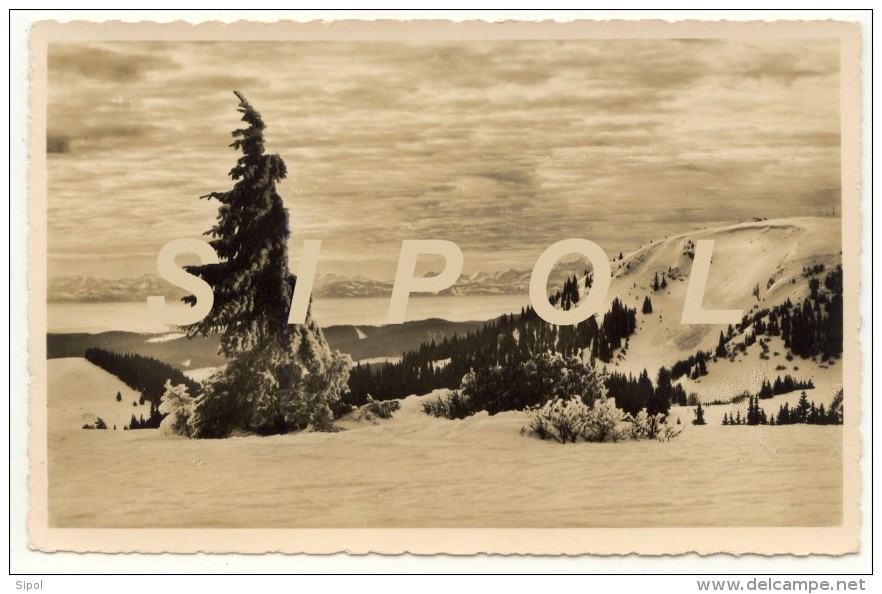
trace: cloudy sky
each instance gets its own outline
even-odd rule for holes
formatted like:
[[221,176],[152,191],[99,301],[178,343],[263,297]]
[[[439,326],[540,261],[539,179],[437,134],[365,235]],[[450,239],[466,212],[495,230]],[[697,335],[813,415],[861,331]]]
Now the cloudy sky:
[[834,40],[664,40],[413,43],[378,42],[210,43],[150,42],[50,43],[48,119],[49,273],[132,276],[155,271],[156,253],[171,239],[200,236],[213,222],[218,204],[197,197],[232,187],[227,173],[237,159],[228,135],[239,123],[233,90],[240,90],[264,116],[268,150],[282,155],[290,175],[278,188],[292,216],[292,260],[296,261],[303,238],[323,239],[319,271],[392,278],[402,239],[448,239],[458,244],[465,254],[465,271],[530,267],[546,246],[568,237],[592,238],[611,255],[672,233],[749,218],[827,214],[840,197],[839,46]]

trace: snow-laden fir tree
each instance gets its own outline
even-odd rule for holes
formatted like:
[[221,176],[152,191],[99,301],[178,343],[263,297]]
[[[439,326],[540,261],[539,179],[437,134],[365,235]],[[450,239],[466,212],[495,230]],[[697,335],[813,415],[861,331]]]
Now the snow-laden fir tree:
[[[289,218],[275,184],[286,177],[286,167],[279,155],[265,153],[263,132],[266,127],[260,115],[238,91],[242,120],[248,126],[234,131],[231,147],[243,153],[229,174],[236,184],[231,190],[202,196],[220,202],[216,225],[206,233],[221,262],[214,264],[187,266],[187,271],[205,280],[214,289],[214,307],[202,321],[186,327],[188,336],[219,334],[221,354],[229,360],[227,367],[207,380],[195,401],[189,421],[191,437],[203,438],[227,437],[234,432],[273,434],[310,426],[318,430],[332,430],[332,406],[346,388],[350,364],[350,357],[331,351],[319,327],[308,313],[305,324],[291,325],[287,323],[296,278],[288,270]],[[196,299],[190,295],[183,300],[192,304]]]
[[[695,416],[694,420],[692,421],[693,425],[705,425],[706,423],[704,416],[704,412],[701,401],[699,401],[696,408],[694,412]],[[739,425],[740,423],[740,415],[739,417]]]
[[160,424],[160,432],[167,435],[190,435],[189,416],[193,408],[193,398],[189,395],[187,386],[183,384],[173,385],[168,379],[165,383],[165,392],[162,396],[158,411],[165,416]]

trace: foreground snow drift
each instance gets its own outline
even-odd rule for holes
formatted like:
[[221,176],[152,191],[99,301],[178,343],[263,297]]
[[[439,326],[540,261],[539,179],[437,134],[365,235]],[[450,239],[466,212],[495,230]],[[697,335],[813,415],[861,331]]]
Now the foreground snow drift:
[[522,527],[797,526],[835,525],[842,521],[842,428],[829,426],[746,427],[688,426],[682,435],[669,443],[649,442],[561,445],[519,435],[527,415],[512,412],[490,417],[484,413],[459,422],[432,418],[421,412],[422,397],[407,397],[393,419],[377,422],[344,420],[345,432],[203,440],[163,437],[153,430],[121,431],[86,431],[63,424],[62,405],[81,396],[71,377],[89,378],[94,370],[84,360],[49,360],[49,524],[56,527]]

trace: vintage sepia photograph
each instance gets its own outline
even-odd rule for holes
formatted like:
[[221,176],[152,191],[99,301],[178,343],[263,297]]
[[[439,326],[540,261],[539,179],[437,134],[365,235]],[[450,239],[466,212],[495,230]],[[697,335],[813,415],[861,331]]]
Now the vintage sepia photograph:
[[844,22],[712,23],[343,23],[328,24],[35,24],[32,39],[30,238],[30,541],[37,550],[181,552],[668,553],[847,553],[859,550],[861,411],[858,293],[860,286],[860,27]]

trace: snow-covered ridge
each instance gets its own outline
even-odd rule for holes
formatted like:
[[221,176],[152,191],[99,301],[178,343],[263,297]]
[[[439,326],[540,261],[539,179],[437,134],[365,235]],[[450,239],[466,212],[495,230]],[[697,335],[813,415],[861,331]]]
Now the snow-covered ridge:
[[[784,303],[788,298],[794,303],[801,303],[810,292],[804,270],[820,264],[829,272],[841,263],[841,220],[836,218],[801,217],[784,219],[753,221],[673,235],[642,246],[611,262],[613,275],[607,301],[618,298],[626,305],[637,310],[637,328],[623,351],[617,353],[609,368],[620,372],[637,374],[646,368],[652,376],[662,364],[668,366],[700,350],[713,351],[723,326],[682,324],[680,320],[691,269],[695,241],[711,239],[715,241],[703,308],[741,309],[744,316]],[[830,373],[811,361],[785,361],[786,348],[774,339],[769,360],[759,358],[759,346],[753,347],[734,361],[713,364],[710,377],[696,383],[686,379],[689,390],[709,399],[732,397],[733,391],[719,386],[736,386],[738,392],[748,389],[754,392],[759,389],[759,378],[791,373],[802,378],[820,378],[827,392],[841,382],[841,367]],[[651,301],[652,313],[642,314],[642,305],[647,296]],[[584,276],[579,278],[580,294],[587,295]],[[665,287],[653,288],[656,277]]]

